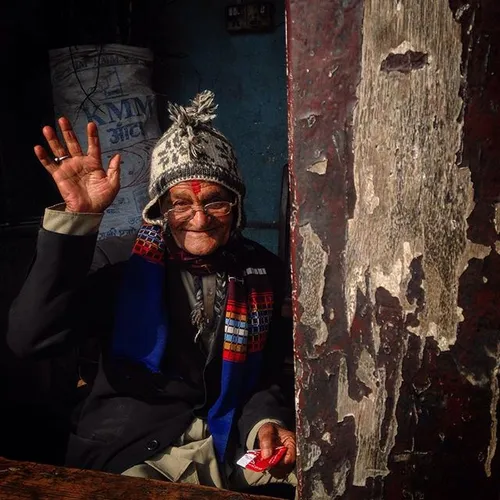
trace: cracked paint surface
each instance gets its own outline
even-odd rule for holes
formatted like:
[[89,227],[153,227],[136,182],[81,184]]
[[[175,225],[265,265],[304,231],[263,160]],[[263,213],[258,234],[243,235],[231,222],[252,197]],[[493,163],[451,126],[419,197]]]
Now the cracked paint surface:
[[[369,390],[360,400],[351,399],[346,391],[350,384],[339,377],[338,412],[339,422],[350,412],[356,420],[357,453],[354,470],[354,486],[365,486],[368,478],[389,475],[388,463],[397,432],[396,408],[403,379],[402,368],[407,339],[402,330],[406,316],[415,313],[416,305],[408,302],[406,294],[411,277],[410,262],[422,256],[425,296],[425,305],[419,312],[414,334],[434,336],[443,350],[454,344],[459,318],[457,314],[458,279],[471,255],[467,239],[467,219],[473,207],[473,187],[468,169],[458,169],[455,164],[456,155],[461,148],[462,124],[459,119],[463,104],[460,97],[461,33],[446,0],[433,1],[423,13],[419,4],[403,3],[398,9],[391,0],[371,0],[366,2],[363,35],[362,79],[358,88],[358,103],[355,114],[354,157],[354,178],[358,201],[348,225],[346,256],[346,300],[349,326],[353,324],[359,293],[374,304],[377,294],[386,294],[394,309],[402,309],[384,325],[374,319],[378,312],[373,309],[368,336],[371,352],[361,344],[356,371],[353,376]],[[390,381],[386,380],[387,365],[382,360],[388,354],[395,363]],[[393,332],[394,339],[383,343],[383,328]],[[406,62],[405,71],[390,71]],[[446,187],[441,190],[433,189],[437,182]],[[382,37],[378,26],[388,26]],[[431,36],[436,29],[441,37]],[[406,55],[421,55],[405,59]]]
[[315,1],[313,9],[308,2],[290,0],[288,4],[287,25],[289,91],[290,163],[291,185],[295,186],[291,228],[292,248],[293,306],[295,329],[295,352],[298,456],[297,465],[299,498],[311,499],[333,498],[338,490],[348,492],[354,457],[351,451],[355,448],[352,421],[337,424],[335,405],[337,386],[337,353],[341,350],[345,328],[344,302],[342,288],[342,258],[345,242],[346,216],[354,207],[353,189],[346,194],[345,187],[353,185],[352,173],[351,124],[359,76],[352,63],[360,58],[360,41],[358,37],[362,19],[362,0],[344,0],[342,4],[325,0]]
[[[500,182],[500,144],[492,139],[500,128],[500,90],[494,76],[500,64],[500,6],[492,0],[414,2],[385,0],[319,1],[313,10],[294,0],[289,1],[290,112],[291,170],[296,190],[293,262],[297,300],[295,305],[299,468],[300,498],[398,499],[405,498],[473,498],[479,490],[484,498],[495,498],[500,489],[498,441],[500,294],[499,216]],[[318,266],[306,265],[321,256],[320,294],[310,293],[318,274]]]
[[[458,319],[456,309],[458,288],[457,281],[471,255],[466,237],[467,219],[473,208],[473,188],[468,169],[458,169],[455,164],[456,155],[461,148],[462,123],[458,120],[463,104],[459,94],[462,47],[460,29],[446,0],[433,1],[422,18],[421,6],[404,3],[399,11],[391,0],[370,0],[365,6],[363,57],[363,78],[358,88],[359,99],[355,114],[354,173],[358,202],[348,226],[347,267],[346,283],[350,294],[346,299],[351,313],[355,303],[355,293],[358,288],[365,291],[365,272],[369,273],[367,285],[372,296],[377,287],[382,286],[398,298],[408,312],[411,308],[404,296],[409,275],[408,261],[424,254],[423,267],[426,276],[427,306],[420,316],[421,328],[426,330],[434,322],[438,339],[444,339],[443,345],[454,343]],[[401,44],[403,39],[417,51],[430,54],[429,64],[419,70],[405,74],[380,72],[380,65],[387,55]],[[377,26],[389,24],[392,29],[386,29],[382,41]],[[441,190],[431,189],[437,182],[447,187]],[[376,209],[371,207],[374,196],[378,200]],[[439,38],[431,36],[435,30],[442,34]]]
[[313,232],[310,224],[298,229],[303,242],[302,272],[301,276],[307,276],[307,280],[302,280],[300,284],[298,302],[302,308],[301,322],[305,325],[311,328],[315,336],[314,345],[321,345],[325,343],[328,336],[328,332],[327,327],[323,319],[324,309],[322,302],[325,280],[325,271],[328,261],[328,254],[322,247],[321,239]]
[[324,159],[315,162],[307,168],[308,171],[320,175],[324,175],[326,172],[328,161]]

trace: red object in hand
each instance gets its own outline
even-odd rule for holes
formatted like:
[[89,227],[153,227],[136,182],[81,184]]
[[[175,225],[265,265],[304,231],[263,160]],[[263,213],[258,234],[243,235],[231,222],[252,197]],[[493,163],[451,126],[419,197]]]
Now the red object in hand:
[[274,454],[270,457],[266,459],[262,458],[262,450],[260,449],[250,450],[237,461],[237,464],[247,469],[257,472],[262,472],[278,464],[287,451],[285,446],[276,447]]

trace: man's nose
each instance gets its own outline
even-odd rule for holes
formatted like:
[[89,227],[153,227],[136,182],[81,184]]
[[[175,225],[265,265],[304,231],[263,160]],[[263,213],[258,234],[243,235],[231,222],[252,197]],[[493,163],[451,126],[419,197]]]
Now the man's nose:
[[194,214],[191,220],[191,224],[197,228],[202,228],[208,225],[210,221],[210,217],[207,215],[202,207],[198,207],[194,209]]

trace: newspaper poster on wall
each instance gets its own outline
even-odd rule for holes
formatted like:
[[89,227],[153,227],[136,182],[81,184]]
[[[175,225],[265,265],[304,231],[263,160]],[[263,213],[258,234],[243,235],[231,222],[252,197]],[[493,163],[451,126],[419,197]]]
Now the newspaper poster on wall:
[[97,123],[101,145],[103,166],[107,168],[109,159],[116,153],[121,154],[121,188],[112,205],[106,210],[99,232],[100,239],[116,236],[123,236],[137,231],[141,224],[141,212],[147,201],[147,191],[150,153],[160,134],[155,98],[151,86],[152,52],[146,48],[112,44],[94,46],[80,45],[51,50],[49,54],[55,117],[65,116],[72,122],[75,133],[81,139],[82,147],[86,148],[86,127],[89,120]]

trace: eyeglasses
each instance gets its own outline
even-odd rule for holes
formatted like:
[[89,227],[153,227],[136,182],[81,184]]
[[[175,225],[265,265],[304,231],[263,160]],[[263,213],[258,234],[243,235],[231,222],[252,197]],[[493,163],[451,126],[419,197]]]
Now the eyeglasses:
[[201,205],[177,205],[164,212],[164,217],[167,219],[174,219],[175,221],[182,222],[192,219],[197,211],[203,211],[204,214],[211,217],[220,217],[228,215],[236,204],[236,202],[222,201],[216,201]]

